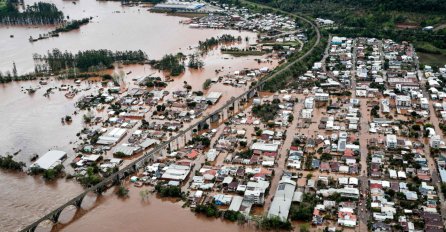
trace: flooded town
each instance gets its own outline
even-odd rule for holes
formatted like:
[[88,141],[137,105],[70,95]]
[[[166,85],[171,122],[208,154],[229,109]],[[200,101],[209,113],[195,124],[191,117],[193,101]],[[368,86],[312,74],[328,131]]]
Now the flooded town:
[[446,131],[446,64],[436,65],[424,63],[412,41],[334,33],[342,25],[324,16],[313,18],[248,1],[74,1],[0,0],[0,132],[0,203],[3,214],[0,218],[0,231],[295,231],[444,231],[446,218],[446,144],[443,136]]

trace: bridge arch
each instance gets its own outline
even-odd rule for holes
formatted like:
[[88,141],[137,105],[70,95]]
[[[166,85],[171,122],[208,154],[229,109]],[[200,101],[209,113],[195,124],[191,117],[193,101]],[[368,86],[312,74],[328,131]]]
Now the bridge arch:
[[51,232],[55,223],[48,219],[41,221],[37,226],[30,231],[34,232]]
[[88,191],[90,192],[85,193],[84,197],[83,198],[78,206],[80,209],[87,210],[91,209],[94,205],[97,199],[98,199],[98,195],[94,192]]
[[76,214],[79,209],[76,205],[69,205],[62,209],[58,217],[57,223],[66,224],[70,222],[74,219]]

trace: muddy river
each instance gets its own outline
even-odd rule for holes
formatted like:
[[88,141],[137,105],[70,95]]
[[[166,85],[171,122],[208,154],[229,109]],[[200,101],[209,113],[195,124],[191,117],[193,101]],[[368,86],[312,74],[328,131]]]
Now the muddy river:
[[[255,41],[256,34],[229,30],[193,29],[179,22],[186,18],[151,13],[144,7],[122,7],[119,2],[83,1],[51,1],[73,20],[93,16],[92,22],[75,31],[60,34],[60,37],[42,40],[32,43],[28,41],[29,37],[49,32],[55,27],[43,26],[0,26],[0,71],[4,73],[11,70],[14,62],[20,75],[34,71],[33,53],[43,54],[54,48],[75,52],[88,49],[133,50],[142,49],[151,59],[158,59],[166,54],[180,52],[187,54],[192,53],[200,40],[228,33],[237,36],[248,37],[250,41]],[[98,89],[98,84],[85,82],[77,88],[85,90],[72,99],[65,98],[65,92],[56,89],[48,98],[42,95],[50,87],[59,88],[62,84],[73,85],[73,81],[63,81],[50,79],[47,85],[41,86],[37,81],[8,83],[0,85],[0,154],[18,154],[13,158],[30,164],[30,157],[34,154],[42,154],[51,149],[56,148],[68,152],[69,159],[75,155],[72,149],[76,144],[76,133],[82,129],[82,114],[74,115],[74,104],[77,99]],[[198,218],[178,204],[163,202],[154,198],[146,205],[141,205],[137,195],[136,199],[124,201],[108,199],[99,200],[104,204],[97,204],[92,211],[64,229],[71,231],[101,231],[118,229],[122,231],[138,231],[151,227],[168,231],[188,230],[207,231],[246,230],[234,224],[228,224],[220,221]],[[2,212],[0,219],[0,231],[17,231],[81,192],[82,188],[76,183],[64,180],[60,180],[48,185],[41,178],[7,172],[0,172],[0,208]],[[217,48],[202,58],[205,64],[203,70],[189,70],[169,84],[169,91],[180,90],[186,80],[196,90],[200,90],[205,79],[217,77],[215,70],[222,69],[221,75],[245,68],[274,67],[278,61],[258,64],[255,59],[267,57],[240,57],[236,58],[221,54]],[[126,72],[133,71],[124,79],[130,83],[132,78],[139,77],[157,72],[148,66],[135,65],[122,68]],[[220,105],[231,97],[243,92],[245,88],[231,88],[217,82],[209,91],[219,91],[223,93]],[[72,124],[62,124],[60,119],[67,115],[73,116]],[[40,88],[33,95],[29,95],[24,89],[31,88]],[[25,0],[25,4],[32,4],[35,0],[29,1]],[[245,41],[237,46],[248,46]]]

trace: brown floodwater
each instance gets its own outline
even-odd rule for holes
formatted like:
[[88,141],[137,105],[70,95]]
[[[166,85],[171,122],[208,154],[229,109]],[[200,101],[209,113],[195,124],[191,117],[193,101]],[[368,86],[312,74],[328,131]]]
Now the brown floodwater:
[[[81,97],[99,88],[98,83],[90,84],[85,82],[76,89],[91,89],[82,92],[71,99],[67,99],[64,95],[68,92],[58,90],[62,84],[74,86],[73,81],[58,81],[50,79],[47,85],[41,85],[36,81],[32,81],[16,82],[0,85],[0,115],[1,119],[0,128],[0,154],[10,153],[11,154],[18,152],[14,159],[29,163],[31,155],[35,153],[40,155],[51,149],[59,149],[68,151],[72,149],[76,140],[76,133],[80,131],[82,127],[81,114],[73,115],[76,110],[74,104]],[[74,119],[70,124],[61,124],[61,118],[69,115]],[[49,88],[53,88],[52,93],[49,97],[42,96]],[[26,88],[38,88],[34,94],[28,94]]]
[[[40,34],[47,33],[55,27],[43,26],[0,26],[0,55],[0,72],[12,71],[14,61],[19,73],[27,73],[34,70],[33,53],[46,54],[48,50],[56,48],[65,51],[75,52],[80,50],[95,49],[126,50],[141,50],[147,53],[150,59],[158,59],[167,53],[185,52],[189,46],[198,45],[198,41],[214,36],[218,36],[227,33],[235,35],[251,35],[254,39],[256,34],[226,30],[202,29],[194,29],[178,22],[185,18],[148,12],[146,7],[122,7],[119,2],[85,1],[76,1],[76,6],[70,1],[57,1],[53,0],[48,2],[52,2],[68,16],[72,19],[78,19],[86,17],[93,17],[93,21],[77,30],[66,33],[61,33],[59,37],[49,38],[32,43],[28,41],[30,36],[36,37]],[[31,4],[37,0],[25,1],[25,4]],[[15,36],[10,39],[10,35]]]
[[[92,22],[75,31],[60,34],[59,38],[52,38],[31,43],[27,40],[31,36],[35,37],[55,28],[50,26],[0,26],[0,72],[11,71],[15,61],[19,75],[35,70],[32,55],[36,53],[43,54],[54,48],[75,52],[88,49],[134,50],[140,49],[147,53],[150,59],[158,59],[166,54],[180,52],[187,54],[193,53],[199,41],[211,37],[229,33],[235,36],[249,37],[252,42],[256,37],[255,33],[228,30],[192,29],[178,22],[185,18],[152,13],[141,7],[122,7],[119,2],[77,1],[75,5],[70,1],[53,1],[57,7],[72,18],[94,17]],[[69,160],[75,155],[72,148],[76,146],[76,133],[82,129],[82,113],[74,115],[76,100],[98,89],[98,84],[83,82],[79,89],[90,89],[79,93],[74,99],[68,99],[63,95],[67,92],[56,90],[48,97],[42,96],[49,87],[59,87],[63,84],[73,85],[73,81],[62,81],[50,79],[46,86],[40,86],[37,81],[18,82],[0,85],[0,154],[13,154],[18,152],[14,159],[30,163],[30,157],[34,154],[42,154],[51,149],[56,148],[68,152]],[[126,201],[116,200],[114,196],[102,197],[97,202],[89,201],[90,212],[64,229],[72,231],[113,230],[139,231],[146,228],[162,229],[169,231],[182,229],[204,231],[212,230],[221,231],[246,229],[235,224],[193,216],[187,209],[182,209],[180,204],[163,202],[153,197],[148,205],[141,205],[137,194]],[[0,172],[0,231],[16,231],[24,227],[81,192],[82,188],[76,182],[60,180],[48,185],[41,178],[7,172]],[[246,68],[273,67],[277,65],[277,60],[267,63],[257,63],[254,56],[236,58],[221,54],[217,48],[200,58],[206,63],[203,70],[188,70],[179,77],[175,77],[166,90],[173,91],[182,89],[184,80],[191,85],[194,91],[201,90],[204,80]],[[243,92],[248,87],[236,88],[217,83],[212,85],[209,91],[219,91],[224,94],[218,105]],[[163,75],[147,65],[133,65],[122,68],[126,72],[133,71],[125,80],[130,83],[132,78],[152,74]],[[74,216],[74,209],[68,209],[61,214],[61,221],[68,222]],[[62,124],[60,119],[67,115],[73,116],[73,122],[69,124]],[[33,95],[28,95],[24,89],[40,87]],[[29,1],[25,0],[25,4],[32,4],[35,0]],[[245,41],[237,46],[248,46]],[[218,69],[223,71],[218,74],[214,72]]]
[[62,180],[57,181],[51,184],[45,184],[43,180],[39,177],[33,177],[23,173],[16,174],[0,171],[0,207],[1,211],[0,222],[0,231],[18,231],[19,229],[49,212],[57,205],[62,205],[82,191],[80,185]]
[[212,218],[208,218],[194,214],[189,208],[182,208],[182,202],[174,202],[170,200],[159,199],[155,195],[151,195],[147,201],[143,201],[139,194],[140,188],[130,187],[129,198],[125,199],[120,199],[114,194],[109,193],[99,199],[100,203],[86,214],[75,220],[67,225],[59,226],[61,231],[122,231],[164,231],[168,232],[173,231],[192,231],[203,232],[212,231],[216,232],[237,231],[255,231],[254,225],[246,225],[240,226],[236,223],[232,223]]

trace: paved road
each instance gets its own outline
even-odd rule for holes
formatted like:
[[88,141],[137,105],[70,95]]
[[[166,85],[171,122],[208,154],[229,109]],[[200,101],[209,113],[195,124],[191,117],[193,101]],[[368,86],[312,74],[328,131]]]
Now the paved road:
[[[438,172],[436,163],[434,159],[430,154],[430,147],[428,143],[427,143],[424,150],[427,161],[431,171],[432,179],[432,184],[436,186],[438,190],[438,194],[440,202],[440,208],[441,214],[444,220],[443,221],[445,228],[446,226],[446,204],[444,196],[441,191],[441,180]],[[439,127],[439,123],[440,123],[439,119],[436,114],[435,110],[433,106],[433,102],[434,101],[430,100],[429,105],[430,123],[433,124],[436,133],[440,136],[443,141],[444,137],[443,131]],[[423,72],[419,70],[418,73],[421,87],[423,92],[423,96],[429,99],[429,96],[426,85],[426,80],[423,75]],[[418,68],[418,60],[417,63]]]
[[[124,174],[134,165],[136,165],[147,158],[161,151],[171,142],[181,137],[190,131],[197,127],[200,122],[205,121],[210,118],[210,115],[206,116],[203,116],[201,120],[198,122],[181,131],[176,135],[171,137],[168,141],[164,142],[155,148],[150,152],[132,162],[126,167],[102,181],[102,182],[92,187],[87,189],[82,193],[72,199],[65,204],[55,209],[33,223],[28,227],[25,228],[24,231],[30,230],[32,227],[37,225],[41,222],[46,220],[50,218],[57,213],[65,208],[68,203],[73,202],[80,197],[84,195],[88,192],[94,192],[96,189]],[[241,95],[230,100],[225,104],[216,110],[215,109],[214,114],[222,112],[225,109],[229,107],[234,103],[246,97],[246,93],[258,89],[261,85],[267,81],[272,79],[280,75],[297,63],[304,59],[312,53],[315,47],[319,45],[321,37],[319,29],[314,22],[304,17],[297,14],[287,12],[258,4],[253,3],[243,0],[240,1],[243,3],[252,5],[256,5],[257,7],[270,9],[290,16],[298,18],[308,23],[312,26],[316,33],[316,40],[313,46],[304,54],[295,60],[291,62],[286,63],[283,67],[276,71],[266,78],[262,79],[259,83]]]
[[277,165],[274,169],[275,174],[272,180],[268,197],[265,199],[265,203],[264,207],[269,210],[270,205],[277,189],[278,185],[283,173],[286,168],[286,160],[288,156],[288,151],[293,141],[296,132],[295,127],[296,129],[298,121],[298,116],[300,111],[303,107],[302,103],[295,103],[293,110],[294,119],[292,123],[288,127],[286,133],[286,138],[280,148],[278,153],[279,155],[278,160],[276,160]]
[[[368,150],[367,146],[368,140],[366,135],[368,134],[368,123],[370,116],[367,110],[367,99],[361,99],[360,110],[361,114],[360,121],[359,135],[360,151],[360,155],[361,173],[359,177],[360,183],[360,190],[361,194],[367,194],[368,190],[368,175],[367,162]],[[359,227],[354,228],[357,231],[367,231],[367,223],[370,216],[367,207],[367,202],[365,197],[360,198],[358,209],[358,219]],[[356,89],[357,85],[356,74],[356,40],[354,40],[353,45],[353,52],[351,78],[352,94],[353,98],[356,98]]]
[[[323,72],[327,72],[326,65],[326,59],[328,58],[330,49],[330,43],[328,43],[326,48],[324,52],[324,55],[321,62],[322,64],[322,70]],[[332,38],[332,36],[330,33],[328,40],[330,42]]]

